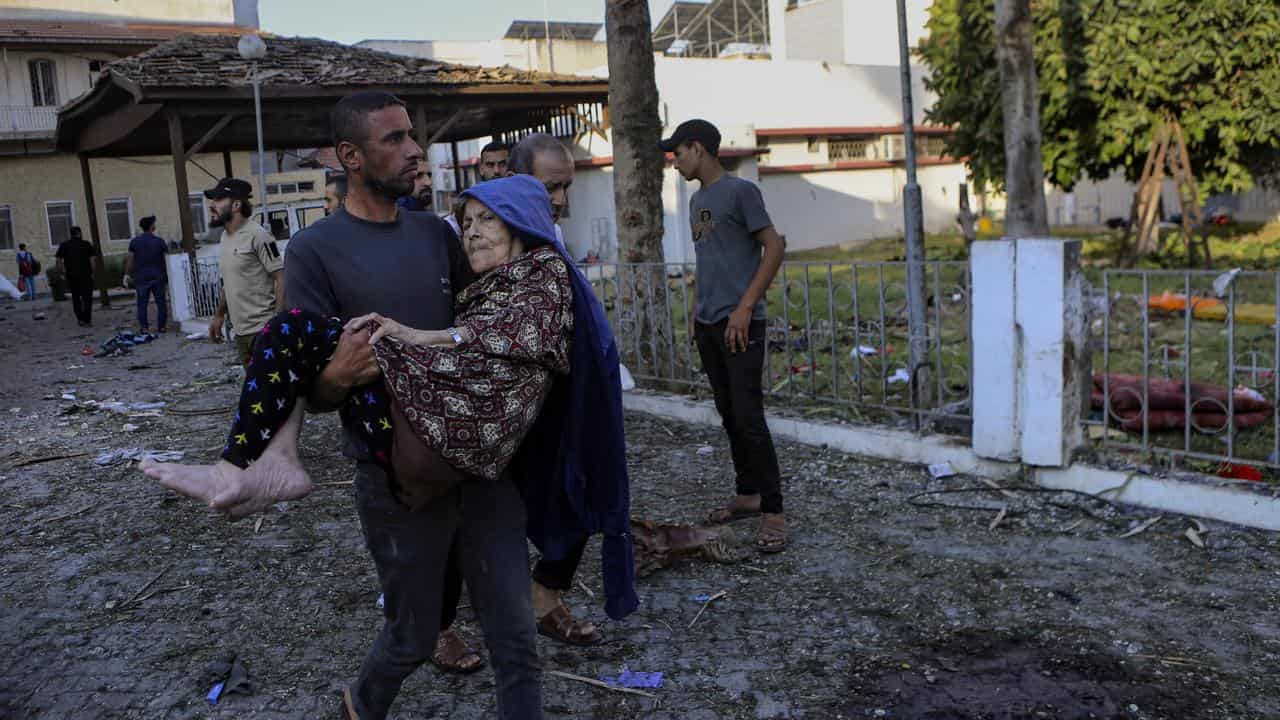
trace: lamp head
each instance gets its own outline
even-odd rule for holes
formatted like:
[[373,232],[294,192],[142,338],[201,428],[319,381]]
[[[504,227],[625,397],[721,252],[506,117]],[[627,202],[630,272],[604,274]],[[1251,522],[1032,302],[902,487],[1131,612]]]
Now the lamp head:
[[266,57],[267,53],[267,48],[265,43],[259,35],[251,34],[246,34],[239,39],[238,46],[238,52],[243,59],[254,61],[260,60]]

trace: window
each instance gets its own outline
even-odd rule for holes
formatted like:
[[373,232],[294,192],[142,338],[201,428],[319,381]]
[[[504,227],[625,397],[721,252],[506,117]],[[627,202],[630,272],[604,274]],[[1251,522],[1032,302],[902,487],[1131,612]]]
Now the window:
[[55,248],[70,237],[70,229],[75,224],[74,205],[71,201],[52,201],[45,204],[50,246]]
[[297,183],[297,192],[310,192],[315,190],[315,185],[314,181],[306,181]]
[[809,137],[807,140],[807,151],[810,153],[818,153],[820,150],[820,140],[815,137]]
[[280,184],[268,184],[266,187],[266,192],[268,195],[279,194],[280,192]]
[[208,231],[208,214],[203,193],[191,193],[188,198],[191,217],[192,231],[194,235],[202,235]]
[[107,199],[105,203],[108,237],[112,241],[128,241],[132,236],[133,222],[131,200],[127,198]]
[[91,60],[88,64],[89,70],[91,74],[95,75],[101,72],[105,66],[106,62],[99,60]]
[[296,213],[296,218],[299,230],[307,227],[324,217],[324,211],[323,207],[309,207],[307,208],[299,208]]
[[13,250],[16,248],[13,221],[12,206],[0,205],[0,250]]
[[832,139],[829,143],[829,160],[833,162],[844,160],[862,160],[868,157],[868,144],[866,140],[858,139]]
[[30,61],[29,66],[33,105],[38,107],[47,106],[54,106],[58,105],[55,78],[55,66],[52,60],[43,59]]

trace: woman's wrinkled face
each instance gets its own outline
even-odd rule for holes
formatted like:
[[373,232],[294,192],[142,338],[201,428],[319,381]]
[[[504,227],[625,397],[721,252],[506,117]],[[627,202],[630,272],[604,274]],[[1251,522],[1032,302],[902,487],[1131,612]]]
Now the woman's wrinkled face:
[[474,198],[468,198],[463,210],[461,225],[464,248],[473,271],[478,274],[482,274],[511,260],[523,252],[522,244],[514,237],[506,224],[486,206]]

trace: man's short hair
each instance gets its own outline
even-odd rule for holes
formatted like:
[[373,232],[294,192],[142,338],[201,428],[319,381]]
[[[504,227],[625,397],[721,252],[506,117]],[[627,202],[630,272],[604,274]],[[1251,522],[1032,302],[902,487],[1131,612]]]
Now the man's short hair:
[[335,149],[340,142],[349,142],[359,145],[367,139],[367,115],[382,109],[394,106],[405,107],[404,101],[392,94],[380,91],[364,91],[345,96],[333,107],[330,117],[332,141]]
[[504,151],[509,152],[511,148],[505,143],[498,141],[491,141],[481,149],[481,157],[486,153],[495,152],[502,152]]
[[523,138],[512,148],[508,162],[508,170],[515,174],[532,174],[536,156],[545,152],[560,152],[572,161],[572,153],[561,141],[546,133],[533,133]]
[[149,232],[154,229],[156,220],[155,216],[149,216],[142,218],[139,222],[139,226],[142,231]]
[[348,191],[348,180],[346,174],[335,174],[328,177],[326,182],[326,186],[333,185],[339,200],[344,200]]
[[240,214],[245,218],[249,218],[253,212],[253,203],[248,198],[239,200],[240,204]]
[[69,231],[69,237],[72,239],[82,239],[82,229],[78,226],[72,226]]
[[25,243],[20,243],[19,246],[19,250],[26,251],[27,247]]

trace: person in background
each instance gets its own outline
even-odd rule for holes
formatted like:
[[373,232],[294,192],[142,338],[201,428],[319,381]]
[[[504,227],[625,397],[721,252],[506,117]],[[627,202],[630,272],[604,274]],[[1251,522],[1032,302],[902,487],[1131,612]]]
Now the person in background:
[[210,213],[210,226],[224,228],[220,248],[220,262],[223,284],[220,304],[209,326],[210,339],[221,342],[226,319],[231,320],[238,356],[242,364],[247,364],[251,356],[255,336],[284,305],[284,284],[283,259],[275,238],[265,229],[249,220],[252,214],[252,186],[240,178],[224,178],[214,187],[205,191]]
[[38,271],[38,263],[33,254],[28,251],[26,244],[19,244],[19,249],[15,257],[18,267],[18,275],[23,286],[24,300],[33,301],[36,297],[36,278]]
[[155,216],[141,218],[139,225],[142,233],[131,240],[126,260],[125,274],[132,276],[137,298],[137,316],[140,332],[149,334],[148,309],[149,297],[154,296],[157,307],[157,332],[166,333],[167,317],[166,285],[167,281],[166,252],[167,246],[164,240],[154,234]]
[[415,174],[413,188],[410,194],[399,198],[396,204],[402,209],[413,212],[421,212],[431,210],[433,206],[433,187],[429,163],[425,159],[418,163],[418,168]]
[[764,414],[762,377],[765,348],[765,294],[781,266],[786,247],[768,215],[759,186],[726,173],[718,156],[721,134],[709,121],[693,119],[680,124],[671,137],[661,142],[662,151],[674,153],[676,170],[688,181],[697,180],[701,184],[690,200],[690,216],[696,259],[697,286],[694,336],[703,366],[711,383],[716,406],[728,435],[736,478],[736,498],[709,513],[708,522],[723,523],[742,517],[762,515],[755,546],[760,552],[781,552],[788,543],[778,458]]
[[94,286],[94,275],[92,259],[100,254],[95,247],[83,239],[81,227],[73,226],[69,232],[69,238],[60,244],[56,254],[58,270],[66,280],[71,297],[73,311],[80,327],[92,327],[92,298]]
[[507,145],[498,141],[492,141],[484,146],[481,151],[478,170],[480,181],[486,181],[498,178],[505,177],[508,173],[508,162],[511,151]]
[[328,178],[325,188],[324,208],[325,216],[329,216],[343,206],[344,201],[347,193],[347,180],[345,174],[335,174]]

